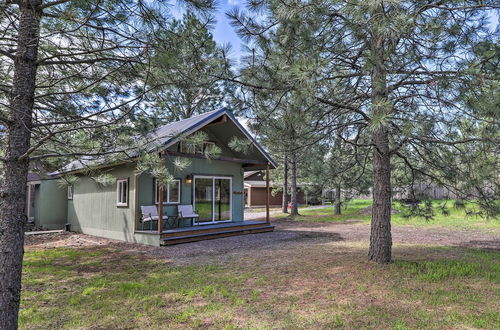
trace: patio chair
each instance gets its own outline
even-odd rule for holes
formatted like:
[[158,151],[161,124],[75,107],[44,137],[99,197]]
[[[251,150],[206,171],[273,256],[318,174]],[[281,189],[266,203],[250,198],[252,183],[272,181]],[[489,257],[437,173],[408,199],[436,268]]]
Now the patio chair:
[[[150,223],[150,230],[152,230],[153,223],[154,221],[158,221],[158,210],[157,206],[151,205],[153,206],[141,206],[141,210],[142,216],[140,221],[143,225],[142,231],[143,229],[144,231],[144,224],[148,222]],[[166,219],[168,220],[168,216],[163,215],[163,220]]]
[[191,219],[191,226],[195,225],[194,224],[194,219],[200,218],[199,217],[199,215],[195,213],[195,212],[192,205],[178,205],[178,219],[180,220],[187,219]]

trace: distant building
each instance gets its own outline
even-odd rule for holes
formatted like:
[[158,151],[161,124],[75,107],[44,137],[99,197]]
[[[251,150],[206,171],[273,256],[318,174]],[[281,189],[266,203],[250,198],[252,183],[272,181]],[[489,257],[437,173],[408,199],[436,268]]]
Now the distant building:
[[[266,184],[264,171],[250,171],[244,173],[244,192],[245,196],[244,198],[246,207],[261,207],[266,205]],[[277,207],[282,205],[283,195],[283,191],[278,191],[278,192],[270,194],[270,206]],[[304,191],[302,187],[298,187],[297,198],[297,204],[307,204],[307,199]],[[281,186],[271,184],[271,188],[281,188]],[[288,200],[289,202],[291,197],[288,193]]]

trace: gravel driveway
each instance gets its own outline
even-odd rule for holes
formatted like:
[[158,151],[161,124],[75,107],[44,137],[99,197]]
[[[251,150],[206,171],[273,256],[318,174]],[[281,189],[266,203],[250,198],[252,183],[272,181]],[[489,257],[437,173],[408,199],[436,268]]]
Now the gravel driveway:
[[[285,250],[334,242],[360,242],[368,245],[370,229],[370,224],[353,221],[340,223],[313,223],[297,222],[286,220],[274,220],[275,232],[223,238],[164,247],[154,247],[124,242],[75,233],[67,233],[40,235],[26,237],[26,248],[82,247],[106,247],[115,248],[125,253],[144,254],[181,264],[198,263],[217,263],[232,258],[240,258],[246,254],[269,253],[274,250]],[[420,228],[409,226],[393,226],[392,233],[394,243],[447,246],[458,247],[469,247],[500,251],[500,233],[459,229],[437,228]]]
[[[252,220],[265,219],[266,215],[266,212],[264,211],[255,212],[251,209],[245,209],[244,212],[244,219],[247,220]],[[300,211],[307,210],[324,208],[331,207],[331,205],[318,205],[316,206],[310,206],[306,208],[301,208]],[[281,212],[281,208],[273,208],[271,209],[270,210],[270,215],[276,214],[280,214]]]

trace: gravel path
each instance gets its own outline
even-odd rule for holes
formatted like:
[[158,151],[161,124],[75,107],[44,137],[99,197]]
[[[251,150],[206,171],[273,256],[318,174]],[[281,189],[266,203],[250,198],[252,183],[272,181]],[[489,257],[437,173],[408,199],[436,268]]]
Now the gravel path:
[[[252,220],[263,219],[267,216],[265,211],[253,212],[252,209],[245,209],[244,214],[244,219],[247,220]],[[331,207],[331,205],[317,205],[315,206],[310,206],[306,208],[300,208],[299,211],[306,210],[319,209],[324,208]],[[276,214],[280,214],[281,212],[281,208],[278,209],[274,208],[270,210],[270,215]]]
[[[425,228],[408,225],[397,225],[392,227],[392,234],[393,242],[398,243],[423,244],[451,246],[464,246],[490,249],[500,251],[500,232],[488,232],[475,230],[454,228]],[[366,223],[362,223],[356,220],[339,223],[303,223],[283,220],[274,222],[277,230],[316,234],[317,235],[329,233],[335,233],[344,239],[350,241],[369,241],[370,231],[370,224]]]
[[[266,212],[264,211],[254,212],[250,209],[245,209],[244,214],[244,220],[252,220],[265,219],[266,215]],[[278,214],[281,213],[281,209],[271,209],[270,211],[270,215]]]
[[[115,248],[125,253],[144,254],[181,264],[200,263],[217,263],[232,258],[240,258],[247,254],[264,253],[273,253],[269,251],[284,250],[334,242],[369,242],[370,224],[353,221],[338,223],[308,223],[285,220],[276,220],[272,223],[276,226],[275,232],[223,238],[164,247],[155,247],[129,243],[81,234],[67,233],[40,235],[26,237],[26,244],[28,248],[37,248],[74,247],[79,248],[106,247]],[[394,243],[480,248],[500,252],[500,233],[459,229],[437,228],[420,228],[409,226],[394,226],[392,232]]]

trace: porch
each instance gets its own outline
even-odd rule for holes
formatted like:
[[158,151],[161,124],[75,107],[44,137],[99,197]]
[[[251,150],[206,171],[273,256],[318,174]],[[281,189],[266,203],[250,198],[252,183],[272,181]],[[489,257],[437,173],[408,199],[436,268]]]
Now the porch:
[[170,229],[165,229],[159,233],[157,230],[137,230],[135,234],[144,235],[156,235],[160,241],[160,245],[171,245],[212,239],[233,236],[251,234],[257,233],[270,232],[274,230],[274,226],[267,222],[263,221],[240,221],[238,222],[230,222],[210,224],[176,228]]
[[[158,156],[173,176],[172,180],[167,185],[160,185],[149,172],[134,175],[134,197],[132,215],[135,219],[134,228],[135,237],[157,242],[159,238],[161,245],[167,245],[229,236],[272,231],[274,227],[269,222],[269,210],[266,214],[266,221],[244,221],[244,195],[243,174],[246,169],[266,170],[266,204],[269,205],[270,188],[269,183],[269,170],[277,166],[267,154],[239,124],[230,112],[224,110],[215,113],[194,126],[190,118],[187,126],[166,125],[162,130],[162,135],[172,131],[172,136],[177,136],[181,130],[186,134],[191,134],[195,131],[203,131],[207,137],[204,144],[217,146],[221,151],[209,158],[202,152],[186,148],[182,141],[173,138],[167,141],[163,150],[159,151]],[[253,146],[244,152],[234,150],[227,145],[234,137],[249,140]],[[175,166],[176,159],[188,159],[190,164],[180,169]]]

